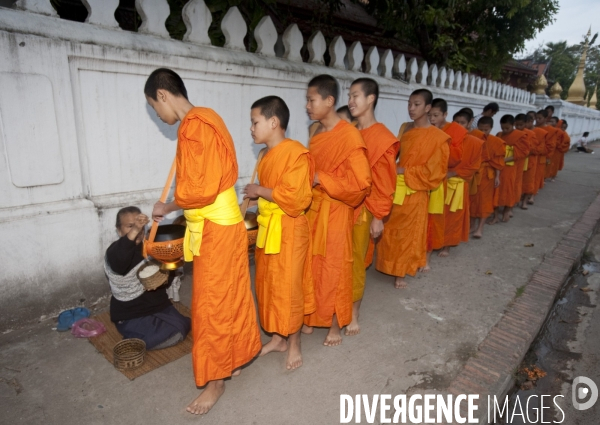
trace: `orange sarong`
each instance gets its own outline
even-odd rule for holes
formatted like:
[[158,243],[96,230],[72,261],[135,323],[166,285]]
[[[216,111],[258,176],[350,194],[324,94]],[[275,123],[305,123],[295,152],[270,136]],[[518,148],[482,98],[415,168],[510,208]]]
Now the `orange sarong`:
[[527,170],[524,170],[521,188],[521,193],[529,195],[533,194],[536,181],[535,179],[539,160],[538,154],[540,142],[534,131],[527,129],[522,130],[526,133],[530,146],[530,150],[527,165]]
[[344,120],[340,121],[331,131],[316,134],[310,139],[309,150],[315,162],[315,169],[320,183],[313,188],[313,201],[307,215],[313,236],[313,278],[317,311],[305,317],[305,324],[311,326],[330,327],[334,313],[341,328],[351,322],[352,314],[352,235],[354,210],[363,200],[369,192],[371,184],[371,174],[366,152],[366,147],[358,130]]
[[[504,167],[505,145],[503,140],[491,134],[487,136],[480,132],[479,137],[484,140],[482,151],[482,160],[480,168],[474,178],[477,185],[476,193],[470,195],[470,216],[474,218],[486,218],[493,213],[495,207],[494,203],[495,185],[495,178],[496,170],[502,170]],[[473,130],[471,134],[475,134]]]
[[540,189],[544,187],[544,182],[548,148],[549,141],[549,137],[548,133],[544,128],[540,127],[534,127],[533,131],[536,135],[537,139],[540,141],[538,155],[538,163],[536,169],[535,181],[534,186],[534,190],[533,194],[536,195]]
[[[285,214],[281,214],[281,245],[278,253],[266,254],[264,248],[256,247],[255,252],[256,276],[255,281],[256,295],[261,326],[267,332],[287,336],[296,332],[302,327],[305,315],[316,311],[312,273],[311,237],[308,221],[304,212],[312,201],[312,185],[314,173],[314,164],[307,149],[297,141],[286,139],[264,155],[258,167],[258,177],[261,186],[272,189],[272,199]],[[279,230],[274,221],[279,219],[271,215],[266,232]]]
[[[252,360],[259,352],[262,346],[257,323],[254,302],[251,292],[247,247],[247,234],[243,221],[233,225],[220,225],[207,220],[204,226],[199,256],[193,257],[193,285],[191,311],[193,343],[192,359],[196,385],[203,386],[209,381],[227,378],[233,371]],[[213,203],[218,195],[234,185],[238,177],[238,168],[233,140],[220,116],[209,108],[191,108],[182,120],[178,131],[177,160],[175,199],[178,205],[185,209],[201,208]]]
[[364,292],[366,276],[366,269],[372,262],[374,247],[374,242],[370,236],[370,224],[373,217],[381,220],[391,212],[393,196],[396,188],[396,158],[399,148],[399,143],[396,137],[381,123],[376,123],[368,128],[359,130],[367,148],[367,156],[371,170],[372,180],[371,193],[366,196],[362,205],[355,209],[353,233],[353,302],[361,300]]
[[518,130],[514,130],[507,134],[501,132],[497,134],[505,143],[508,146],[512,146],[513,150],[514,165],[506,165],[502,170],[500,176],[500,184],[498,192],[498,200],[497,202],[499,207],[508,207],[512,208],[519,200],[517,188],[517,177],[520,172],[521,176],[521,182],[524,164],[524,160],[529,152],[529,147],[526,134]]
[[400,142],[400,149],[399,166],[405,168],[404,179],[406,186],[416,192],[406,196],[403,201],[402,205],[394,204],[389,217],[385,225],[382,237],[378,245],[378,254],[376,264],[377,270],[387,274],[402,277],[407,274],[414,275],[419,267],[426,266],[426,247],[429,191],[438,187],[446,176],[449,153],[449,135],[433,126],[425,128],[414,128],[405,132],[402,136]]

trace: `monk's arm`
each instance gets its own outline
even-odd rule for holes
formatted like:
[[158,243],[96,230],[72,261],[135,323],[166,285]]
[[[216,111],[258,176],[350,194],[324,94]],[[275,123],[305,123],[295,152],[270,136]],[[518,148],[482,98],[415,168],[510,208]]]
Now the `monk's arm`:
[[274,202],[272,195],[273,189],[266,188],[257,184],[248,184],[243,190],[244,195],[244,199],[250,198],[251,199],[255,199],[259,197],[265,199],[270,202]]
[[358,206],[369,192],[371,185],[371,173],[365,150],[361,148],[353,151],[340,166],[336,173],[327,173],[319,171],[318,176],[320,184],[324,191],[332,198],[345,203],[350,206],[354,207]]
[[482,145],[479,145],[477,149],[468,156],[462,157],[466,160],[457,169],[457,176],[461,178],[466,180],[470,180],[475,174],[479,169],[481,165],[482,151]]
[[202,208],[213,203],[219,193],[220,183],[223,176],[223,159],[219,154],[220,145],[213,127],[197,118],[189,121],[178,143],[175,200],[176,204],[184,209]]
[[407,186],[414,190],[431,190],[437,187],[442,182],[448,171],[447,167],[449,154],[449,148],[446,142],[439,144],[439,147],[433,150],[433,154],[428,158],[425,164],[408,167],[405,167],[404,173]]
[[308,153],[299,156],[295,162],[287,169],[281,179],[272,191],[272,197],[274,202],[288,215],[292,217],[297,217],[308,208],[312,200],[312,168],[310,159]]
[[451,168],[458,166],[462,159],[463,155],[463,140],[459,139],[455,140],[453,139],[450,144],[449,148],[449,152],[448,167]]
[[527,135],[523,134],[516,142],[514,145],[514,159],[517,160],[523,159],[527,157],[529,153],[530,148],[529,147],[529,143]]

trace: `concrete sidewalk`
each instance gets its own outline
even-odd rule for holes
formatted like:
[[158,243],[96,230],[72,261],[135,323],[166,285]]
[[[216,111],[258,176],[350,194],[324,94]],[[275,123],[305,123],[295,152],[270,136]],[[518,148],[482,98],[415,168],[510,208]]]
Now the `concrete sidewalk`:
[[[600,155],[569,153],[566,157],[566,165],[555,182],[547,184],[528,211],[515,210],[515,216],[509,223],[486,226],[483,238],[451,250],[451,257],[433,259],[431,272],[409,280],[409,289],[394,290],[392,278],[370,268],[361,314],[361,335],[345,338],[341,346],[332,348],[322,346],[326,331],[321,329],[303,339],[304,366],[293,372],[285,371],[285,355],[276,353],[256,360],[237,377],[227,383],[226,393],[207,417],[199,418],[187,414],[183,408],[199,393],[194,386],[189,355],[131,382],[117,371],[86,341],[53,331],[56,322],[51,320],[30,328],[11,332],[0,337],[0,424],[58,424],[78,422],[89,424],[181,424],[199,421],[206,424],[334,424],[340,421],[340,394],[401,394],[446,389],[491,330],[536,268],[597,196],[600,188]],[[189,303],[189,280],[182,287],[182,302]]]

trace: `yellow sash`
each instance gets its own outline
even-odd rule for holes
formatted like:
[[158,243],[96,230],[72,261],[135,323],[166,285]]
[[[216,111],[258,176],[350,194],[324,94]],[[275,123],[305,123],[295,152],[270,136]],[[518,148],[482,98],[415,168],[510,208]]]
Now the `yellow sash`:
[[406,196],[410,196],[412,194],[417,192],[406,185],[405,178],[404,174],[398,174],[397,177],[396,186],[396,190],[394,196],[393,203],[397,205],[403,205]]
[[[512,157],[514,156],[514,147],[509,145],[506,145],[506,149],[505,158]],[[513,166],[514,165],[514,161],[508,161],[510,162],[505,162],[505,165],[509,166]]]
[[259,197],[258,200],[258,212],[257,221],[259,226],[256,243],[256,247],[261,248],[265,248],[265,254],[275,254],[279,253],[281,249],[282,229],[282,222],[281,218],[285,213],[276,203],[268,201],[266,199]]
[[453,212],[463,209],[464,195],[465,180],[457,176],[455,176],[448,179],[447,186],[447,192],[445,202],[446,205],[450,205],[450,211]]
[[199,257],[205,218],[219,225],[235,225],[243,220],[237,201],[237,195],[233,186],[218,195],[213,203],[202,208],[184,210],[184,214],[187,223],[187,227],[184,239],[184,259],[188,262],[193,261],[194,255]]
[[438,187],[434,189],[429,192],[429,196],[428,213],[431,214],[443,214],[444,210],[444,182],[442,181]]
[[524,169],[522,170],[526,171],[528,170],[528,166],[529,158],[528,156],[525,160],[524,165]]

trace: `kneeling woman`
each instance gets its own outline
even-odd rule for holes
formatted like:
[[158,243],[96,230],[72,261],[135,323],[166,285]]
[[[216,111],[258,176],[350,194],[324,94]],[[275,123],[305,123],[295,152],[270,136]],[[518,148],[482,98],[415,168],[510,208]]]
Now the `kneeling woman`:
[[[110,304],[110,311],[111,321],[115,323],[117,330],[126,338],[138,338],[144,340],[148,350],[165,348],[176,344],[186,338],[191,326],[190,318],[181,315],[171,303],[167,295],[166,289],[167,285],[163,285],[155,290],[147,291],[137,277],[137,272],[144,262],[142,251],[142,242],[145,234],[144,229],[149,220],[137,207],[131,206],[122,209],[117,213],[116,228],[120,238],[111,244],[106,252],[105,261],[105,271],[109,279],[112,293]],[[170,274],[168,285],[173,281],[173,273]]]

